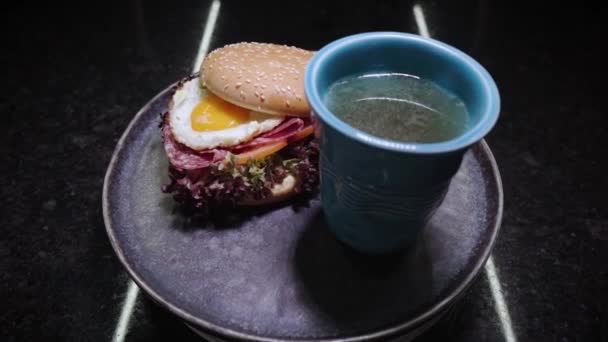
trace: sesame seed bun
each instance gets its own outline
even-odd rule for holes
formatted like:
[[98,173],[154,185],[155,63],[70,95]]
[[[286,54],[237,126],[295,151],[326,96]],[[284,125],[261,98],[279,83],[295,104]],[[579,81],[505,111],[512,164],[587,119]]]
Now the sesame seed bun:
[[304,76],[306,65],[312,56],[313,52],[293,47],[263,43],[236,43],[215,50],[206,57],[201,65],[200,73],[202,84],[216,95],[227,101],[242,107],[271,114],[284,115],[309,116],[310,108],[305,96],[304,87]]

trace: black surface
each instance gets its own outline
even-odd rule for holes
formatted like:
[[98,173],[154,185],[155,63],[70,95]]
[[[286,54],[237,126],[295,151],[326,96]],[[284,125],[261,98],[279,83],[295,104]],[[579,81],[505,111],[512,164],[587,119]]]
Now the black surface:
[[402,254],[373,258],[355,253],[338,242],[327,229],[318,198],[279,205],[272,208],[234,211],[229,217],[215,215],[205,223],[184,214],[170,196],[159,191],[167,176],[168,163],[158,129],[159,114],[166,112],[173,91],[167,89],[145,106],[130,125],[119,145],[107,175],[103,197],[104,217],[112,243],[122,261],[143,289],[157,301],[192,324],[217,334],[243,338],[302,339],[339,339],[381,333],[389,336],[388,328],[404,334],[447,309],[480,271],[494,243],[502,213],[500,180],[488,148],[482,142],[466,154],[460,169],[453,179],[446,197],[413,248]]
[[[2,74],[0,110],[3,124],[0,136],[2,232],[0,239],[0,339],[11,341],[35,340],[110,341],[117,326],[129,278],[114,255],[105,234],[101,212],[101,191],[103,176],[115,144],[135,112],[162,88],[190,72],[200,41],[210,2],[194,1],[178,5],[170,2],[107,1],[72,4],[55,3],[53,8],[39,7],[31,3],[2,5]],[[498,161],[505,186],[505,219],[493,256],[516,341],[606,341],[608,316],[608,209],[605,198],[608,188],[605,130],[608,125],[605,89],[605,7],[587,2],[465,1],[420,1],[432,35],[473,55],[492,73],[501,91],[503,106],[499,122],[488,139]],[[283,1],[274,3],[223,1],[211,47],[242,40],[261,40],[288,43],[315,50],[330,40],[351,33],[373,30],[397,30],[417,32],[410,0],[360,3],[336,2],[335,6],[307,0],[291,11]],[[506,341],[487,275],[485,271],[452,317],[422,340],[481,341]],[[175,319],[139,295],[129,322],[125,341],[196,340],[195,335]]]

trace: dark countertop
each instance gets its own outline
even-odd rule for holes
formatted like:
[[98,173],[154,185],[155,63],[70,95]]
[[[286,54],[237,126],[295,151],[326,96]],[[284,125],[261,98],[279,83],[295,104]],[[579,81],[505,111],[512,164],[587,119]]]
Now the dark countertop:
[[[3,52],[0,56],[4,68],[0,106],[4,124],[0,136],[2,232],[0,240],[0,341],[58,340],[63,341],[126,341],[199,340],[180,321],[154,305],[133,287],[108,242],[101,214],[101,192],[104,174],[117,140],[137,110],[164,87],[190,72],[199,47],[211,2],[206,1],[175,5],[165,1],[158,4],[135,0],[57,5],[52,8],[2,5]],[[431,35],[473,55],[492,73],[501,91],[503,106],[499,123],[487,139],[498,161],[505,188],[505,212],[502,229],[490,263],[455,311],[421,340],[480,341],[608,341],[608,208],[605,197],[608,192],[608,164],[603,143],[608,122],[605,94],[605,53],[598,47],[605,40],[602,22],[607,15],[601,7],[571,3],[508,1],[419,1]],[[355,32],[378,30],[418,32],[411,1],[368,2],[365,6],[341,1],[331,5],[306,0],[292,9],[284,2],[242,2],[222,0],[209,48],[239,41],[269,41],[316,49],[331,40]]]

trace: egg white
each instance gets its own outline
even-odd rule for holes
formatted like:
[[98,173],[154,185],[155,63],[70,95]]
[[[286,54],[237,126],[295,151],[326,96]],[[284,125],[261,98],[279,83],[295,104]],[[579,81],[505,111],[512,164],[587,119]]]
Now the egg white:
[[231,147],[250,140],[260,134],[271,130],[283,121],[281,117],[253,111],[249,111],[249,117],[248,121],[235,127],[212,131],[195,131],[191,126],[191,113],[194,108],[209,92],[201,86],[198,77],[184,83],[182,87],[177,90],[173,96],[171,106],[169,109],[169,124],[175,139],[179,142],[193,149],[198,150],[212,149],[218,147]]

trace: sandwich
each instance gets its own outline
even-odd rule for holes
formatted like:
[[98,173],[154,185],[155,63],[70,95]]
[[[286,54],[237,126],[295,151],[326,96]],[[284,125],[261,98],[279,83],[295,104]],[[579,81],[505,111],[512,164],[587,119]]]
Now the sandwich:
[[263,205],[285,200],[296,194],[316,192],[319,180],[318,160],[319,148],[313,137],[313,127],[309,117],[310,109],[304,94],[303,78],[306,66],[313,53],[299,48],[265,43],[236,43],[214,50],[202,62],[199,73],[185,78],[174,87],[168,109],[162,116],[160,127],[165,151],[169,161],[169,183],[162,188],[164,192],[172,194],[175,200],[190,207],[204,211],[215,207]]

